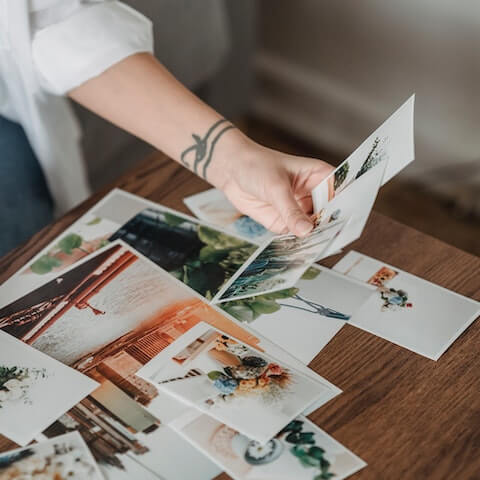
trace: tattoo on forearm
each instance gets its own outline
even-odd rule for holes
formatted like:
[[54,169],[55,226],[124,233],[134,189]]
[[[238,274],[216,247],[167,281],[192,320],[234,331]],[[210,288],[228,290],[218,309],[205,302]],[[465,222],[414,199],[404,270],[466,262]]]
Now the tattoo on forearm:
[[[221,136],[227,131],[234,128],[236,128],[225,119],[221,119],[214,123],[209,129],[203,138],[196,134],[191,135],[196,142],[181,153],[181,162],[196,174],[206,178],[207,169],[211,162],[215,147]],[[192,156],[191,160],[187,160],[187,156]]]

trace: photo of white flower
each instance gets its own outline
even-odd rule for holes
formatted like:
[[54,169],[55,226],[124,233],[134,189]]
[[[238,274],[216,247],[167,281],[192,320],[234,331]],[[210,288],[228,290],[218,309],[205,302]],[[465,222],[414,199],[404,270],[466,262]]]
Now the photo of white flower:
[[8,403],[21,400],[25,403],[31,403],[27,392],[34,382],[47,378],[48,374],[47,369],[28,368],[24,368],[16,366],[12,366],[0,365],[0,408],[6,408]]
[[0,433],[20,445],[26,445],[60,416],[98,387],[97,382],[38,351],[4,332],[0,332]]

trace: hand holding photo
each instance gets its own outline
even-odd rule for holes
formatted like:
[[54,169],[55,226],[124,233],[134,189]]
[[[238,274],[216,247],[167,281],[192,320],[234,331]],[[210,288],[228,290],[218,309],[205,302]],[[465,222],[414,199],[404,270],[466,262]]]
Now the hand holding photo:
[[140,370],[136,374],[151,382],[160,389],[210,415],[260,442],[266,442],[287,423],[324,394],[328,387],[275,360],[266,352],[260,352],[204,323],[199,323],[176,341],[166,348]]
[[344,447],[306,418],[301,416],[291,421],[274,437],[264,444],[252,440],[226,425],[206,415],[193,413],[189,417],[182,419],[182,423],[173,427],[198,449],[215,462],[236,480],[327,480],[331,479],[342,480],[355,473],[366,466],[365,462]]
[[338,167],[312,191],[312,197],[315,213],[326,207],[328,202],[341,192],[345,190],[363,175],[377,165],[386,161],[385,172],[381,181],[382,186],[401,170],[414,160],[414,136],[413,125],[415,96],[412,96],[374,132]]
[[259,248],[254,256],[247,262],[241,268],[219,292],[213,300],[214,303],[218,303],[245,298],[282,290],[294,286],[303,274],[322,253],[326,251],[349,220],[344,220],[325,224],[317,225],[307,237],[297,237],[291,234],[277,236],[265,245]]
[[480,313],[480,303],[436,285],[355,251],[351,251],[332,268],[337,272],[365,282],[376,287],[376,291],[354,314],[350,322],[353,325],[436,361],[466,328],[471,324]]
[[4,453],[0,453],[0,480],[66,480],[70,479],[99,480],[104,479],[91,453],[80,435],[76,432],[72,432],[19,449],[12,450]]

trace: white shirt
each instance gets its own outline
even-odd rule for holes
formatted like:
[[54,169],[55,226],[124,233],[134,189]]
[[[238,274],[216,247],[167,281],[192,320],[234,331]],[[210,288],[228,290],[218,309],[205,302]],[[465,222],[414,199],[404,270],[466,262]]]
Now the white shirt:
[[119,1],[77,0],[0,0],[0,115],[21,124],[38,159],[59,212],[69,209],[88,196],[89,190],[79,144],[80,130],[68,101],[64,96],[69,91],[101,73],[114,64],[137,52],[153,52],[152,23],[145,17]]

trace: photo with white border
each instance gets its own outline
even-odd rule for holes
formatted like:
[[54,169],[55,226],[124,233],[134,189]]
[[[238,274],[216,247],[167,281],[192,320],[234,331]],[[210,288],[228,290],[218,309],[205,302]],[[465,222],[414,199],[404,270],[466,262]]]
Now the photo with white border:
[[271,357],[268,352],[260,352],[217,329],[202,322],[192,328],[176,341],[164,349],[153,359],[137,372],[138,376],[153,383],[161,390],[219,420],[260,442],[266,442],[287,423],[294,418],[324,393],[325,386],[300,373],[290,366]]
[[354,314],[350,323],[355,326],[433,360],[437,360],[469,325],[480,315],[480,303],[439,286],[380,261],[351,250],[332,268],[338,272],[374,286],[376,291]]
[[53,359],[28,345],[5,333],[0,330],[0,433],[20,445],[25,445],[79,401],[96,389],[99,385],[96,381]]

